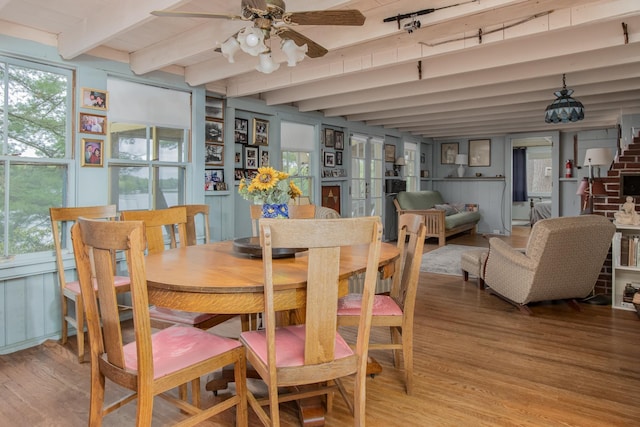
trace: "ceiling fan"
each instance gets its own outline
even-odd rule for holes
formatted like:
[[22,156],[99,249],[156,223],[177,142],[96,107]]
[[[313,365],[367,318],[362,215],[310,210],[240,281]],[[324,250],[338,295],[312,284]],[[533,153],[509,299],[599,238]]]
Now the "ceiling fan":
[[243,29],[225,41],[221,47],[222,53],[230,62],[234,62],[233,55],[239,49],[254,56],[260,56],[261,64],[256,68],[262,72],[271,72],[278,68],[279,64],[269,64],[271,49],[264,43],[269,41],[272,36],[278,36],[282,41],[281,48],[288,58],[289,66],[293,66],[303,59],[304,55],[315,58],[324,56],[328,51],[324,47],[289,27],[289,25],[333,25],[360,26],[364,24],[365,17],[359,10],[337,10],[321,11],[287,12],[284,0],[241,0],[241,14],[237,15],[180,11],[152,11],[153,15],[164,17],[208,18],[252,21],[253,25]]

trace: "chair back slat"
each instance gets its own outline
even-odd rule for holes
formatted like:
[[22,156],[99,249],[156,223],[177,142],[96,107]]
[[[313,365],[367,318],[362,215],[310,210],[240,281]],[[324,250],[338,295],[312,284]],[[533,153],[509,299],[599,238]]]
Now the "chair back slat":
[[186,205],[178,205],[173,207],[184,207],[186,210],[186,246],[192,246],[197,244],[197,216],[202,214],[204,238],[204,244],[210,243],[209,218],[209,213],[210,209],[208,204],[188,204]]
[[[165,235],[162,230],[165,230],[170,240],[170,248],[176,248],[178,243],[182,246],[187,242],[186,232],[186,225],[187,221],[186,210],[184,206],[153,210],[142,210],[122,211],[121,218],[126,221],[144,221],[144,232],[147,242],[147,250],[149,254],[161,252],[165,250]],[[178,233],[176,239],[176,228]]]
[[[399,226],[400,234],[398,238],[398,246],[401,255],[396,262],[396,272],[400,274],[394,274],[391,291],[390,295],[404,312],[404,317],[413,323],[413,318],[418,282],[426,232],[423,215],[413,214],[403,214],[399,216]],[[405,243],[408,235],[409,239],[408,243]]]

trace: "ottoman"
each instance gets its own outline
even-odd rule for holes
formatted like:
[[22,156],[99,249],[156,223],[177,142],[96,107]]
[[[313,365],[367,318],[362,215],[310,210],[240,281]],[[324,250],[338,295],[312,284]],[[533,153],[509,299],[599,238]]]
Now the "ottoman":
[[473,275],[477,277],[477,285],[479,289],[484,289],[484,281],[482,275],[482,270],[488,253],[488,249],[480,249],[476,250],[464,251],[461,256],[461,268],[463,272],[463,278],[465,282],[468,281],[469,274]]

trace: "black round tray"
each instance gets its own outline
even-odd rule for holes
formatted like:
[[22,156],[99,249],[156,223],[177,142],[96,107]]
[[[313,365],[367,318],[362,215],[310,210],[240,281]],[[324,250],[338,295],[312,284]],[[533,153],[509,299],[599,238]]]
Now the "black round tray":
[[[259,237],[247,237],[245,238],[238,238],[233,240],[233,248],[235,252],[248,255],[257,258],[262,258],[262,249],[259,241]],[[306,251],[304,248],[274,248],[272,251],[272,258],[281,258],[294,257],[296,253]]]

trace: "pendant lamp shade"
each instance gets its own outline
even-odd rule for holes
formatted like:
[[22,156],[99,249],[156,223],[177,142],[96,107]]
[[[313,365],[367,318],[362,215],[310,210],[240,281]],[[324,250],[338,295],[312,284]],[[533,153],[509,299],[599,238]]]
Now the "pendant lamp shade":
[[584,119],[584,107],[581,102],[571,97],[574,91],[571,89],[567,89],[565,79],[565,74],[563,74],[563,89],[555,92],[556,99],[546,108],[545,115],[545,123],[562,123],[575,122]]

